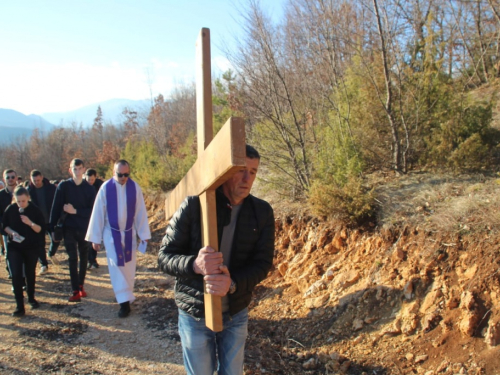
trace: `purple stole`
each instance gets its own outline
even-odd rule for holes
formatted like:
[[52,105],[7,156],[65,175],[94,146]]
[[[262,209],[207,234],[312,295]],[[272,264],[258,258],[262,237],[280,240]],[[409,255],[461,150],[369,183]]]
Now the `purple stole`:
[[130,177],[126,184],[127,217],[125,232],[125,252],[121,242],[121,233],[118,218],[118,201],[116,187],[117,182],[112,177],[106,185],[107,212],[116,252],[118,266],[123,266],[132,259],[132,239],[133,235],[132,226],[134,221],[136,205],[136,187],[134,182]]

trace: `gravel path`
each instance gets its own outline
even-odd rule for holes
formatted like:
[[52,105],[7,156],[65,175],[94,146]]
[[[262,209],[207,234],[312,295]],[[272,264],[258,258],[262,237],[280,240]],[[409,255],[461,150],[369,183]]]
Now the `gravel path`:
[[66,374],[184,374],[181,347],[177,331],[177,313],[173,299],[173,279],[158,272],[156,265],[156,254],[138,254],[138,269],[135,288],[137,300],[132,304],[132,314],[123,320],[117,317],[118,305],[115,301],[110,281],[106,259],[104,252],[99,253],[98,261],[101,266],[88,272],[85,287],[88,295],[80,304],[66,301],[70,294],[69,272],[66,253],[62,247],[57,255],[61,265],[49,265],[49,274],[37,276],[36,297],[41,304],[39,309],[32,311],[27,303],[26,317],[18,318],[11,317],[15,304],[3,257],[0,264],[0,374],[43,374],[47,373]]

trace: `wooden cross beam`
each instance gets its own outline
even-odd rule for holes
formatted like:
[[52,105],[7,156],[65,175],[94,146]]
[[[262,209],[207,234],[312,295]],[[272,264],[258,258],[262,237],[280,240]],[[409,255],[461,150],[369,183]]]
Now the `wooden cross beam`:
[[[198,157],[195,163],[173,191],[168,194],[165,204],[166,218],[170,219],[185,198],[190,195],[199,195],[201,206],[202,246],[210,246],[219,252],[218,241],[215,190],[232,176],[242,167],[246,166],[246,146],[244,121],[240,118],[230,118],[213,139],[210,39],[210,32],[208,28],[202,28],[196,44],[197,48],[196,58],[197,80],[196,88],[197,106],[197,129]],[[205,293],[204,297],[205,307],[206,326],[217,333],[223,330],[222,318],[221,297]]]

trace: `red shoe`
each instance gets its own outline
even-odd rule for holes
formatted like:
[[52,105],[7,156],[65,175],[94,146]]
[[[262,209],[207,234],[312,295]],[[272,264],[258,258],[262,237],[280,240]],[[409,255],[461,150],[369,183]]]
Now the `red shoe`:
[[74,291],[72,296],[69,297],[68,301],[71,302],[81,302],[80,291]]
[[87,297],[87,294],[84,289],[83,286],[78,287],[80,288],[80,289],[79,293],[80,297]]

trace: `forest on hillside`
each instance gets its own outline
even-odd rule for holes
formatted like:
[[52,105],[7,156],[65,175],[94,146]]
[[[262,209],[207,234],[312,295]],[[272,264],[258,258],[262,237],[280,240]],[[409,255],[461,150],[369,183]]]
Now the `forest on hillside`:
[[[494,120],[500,71],[500,0],[288,0],[281,23],[273,23],[260,1],[249,0],[241,10],[245,20],[241,26],[244,32],[231,49],[225,51],[233,69],[213,79],[214,124],[216,132],[231,115],[245,118],[248,142],[261,152],[264,173],[259,173],[262,184],[286,198],[307,200],[314,213],[323,216],[335,216],[351,222],[359,222],[372,215],[374,197],[366,176],[374,171],[392,171],[399,175],[413,170],[432,169],[459,172],[468,171],[495,172],[499,161],[500,128]],[[2,168],[14,168],[23,176],[36,167],[50,178],[66,178],[70,159],[80,157],[103,177],[109,176],[112,162],[120,158],[128,159],[133,166],[132,176],[145,188],[168,190],[174,187],[196,159],[196,109],[194,82],[180,86],[167,98],[161,95],[152,98],[149,113],[140,113],[124,108],[122,122],[105,124],[101,109],[97,108],[94,123],[89,129],[79,124],[65,124],[49,132],[35,131],[33,135],[0,147],[0,164]]]

